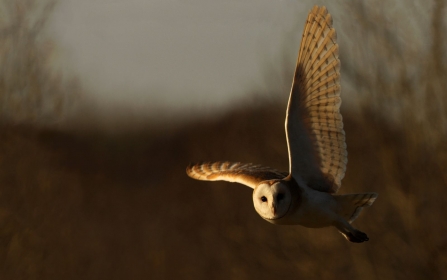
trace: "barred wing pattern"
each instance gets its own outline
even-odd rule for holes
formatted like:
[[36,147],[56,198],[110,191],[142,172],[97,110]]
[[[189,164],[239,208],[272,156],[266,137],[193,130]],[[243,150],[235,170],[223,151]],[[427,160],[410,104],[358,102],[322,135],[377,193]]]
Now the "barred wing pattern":
[[347,161],[347,153],[342,118],[339,109],[341,104],[340,91],[340,62],[338,58],[338,46],[336,42],[336,33],[332,25],[332,19],[326,8],[315,6],[309,14],[305,27],[297,61],[296,70],[289,100],[286,118],[286,131],[289,151],[290,171],[293,176],[301,176],[308,185],[317,190],[331,193],[335,193],[341,185],[341,181],[345,174]]
[[240,183],[254,189],[259,183],[266,180],[279,179],[285,178],[288,174],[287,172],[280,172],[271,168],[259,165],[255,165],[250,163],[246,164],[238,162],[234,163],[230,162],[204,162],[202,163],[195,163],[188,166],[186,170],[187,175],[194,179],[208,181],[224,181]]

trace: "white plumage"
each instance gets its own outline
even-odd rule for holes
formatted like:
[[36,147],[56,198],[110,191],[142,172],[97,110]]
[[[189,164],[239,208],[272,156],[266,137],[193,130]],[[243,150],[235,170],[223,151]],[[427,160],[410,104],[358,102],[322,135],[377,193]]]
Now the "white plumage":
[[243,184],[253,188],[253,201],[255,209],[262,218],[274,224],[297,224],[308,227],[321,227],[334,226],[351,242],[363,242],[369,240],[366,234],[354,228],[351,224],[364,207],[369,207],[375,201],[377,194],[371,193],[336,195],[346,171],[347,153],[342,118],[339,109],[341,104],[340,91],[340,64],[335,30],[332,26],[332,18],[325,7],[315,6],[308,15],[299,52],[292,86],[287,108],[285,125],[289,156],[289,173],[280,172],[271,168],[258,165],[226,162],[198,163],[189,165],[186,171],[190,177],[200,180],[214,181],[221,180]]

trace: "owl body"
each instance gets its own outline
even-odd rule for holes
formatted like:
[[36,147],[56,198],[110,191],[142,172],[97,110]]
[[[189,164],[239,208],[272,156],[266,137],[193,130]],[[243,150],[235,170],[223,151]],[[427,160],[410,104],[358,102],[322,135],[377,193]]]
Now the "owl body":
[[336,202],[330,194],[325,193],[314,190],[304,186],[301,190],[302,190],[301,202],[300,206],[295,209],[291,213],[290,221],[296,221],[296,224],[311,228],[316,228],[327,227],[333,225],[337,218],[335,211],[336,206]]
[[316,228],[334,226],[348,241],[360,243],[369,240],[366,234],[354,228],[351,224],[363,209],[372,205],[378,195],[374,192],[354,194],[336,195],[346,171],[347,153],[342,118],[340,111],[341,100],[340,93],[340,61],[338,57],[338,47],[335,30],[332,25],[332,18],[325,7],[315,6],[308,15],[298,55],[297,63],[286,111],[285,129],[289,159],[289,172],[281,172],[271,168],[258,165],[224,161],[192,164],[187,167],[186,171],[189,176],[197,180],[214,181],[221,180],[243,184],[253,189],[253,204],[256,211],[264,220],[276,225],[300,225],[311,228]]

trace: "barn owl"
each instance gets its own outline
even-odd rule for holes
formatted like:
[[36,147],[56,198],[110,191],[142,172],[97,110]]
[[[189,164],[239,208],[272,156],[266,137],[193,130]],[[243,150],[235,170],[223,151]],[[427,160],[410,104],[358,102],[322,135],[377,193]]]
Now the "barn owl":
[[366,234],[353,227],[351,223],[356,219],[363,208],[371,206],[378,195],[374,192],[354,194],[336,195],[346,171],[347,153],[342,118],[339,110],[341,102],[340,93],[340,64],[335,30],[332,26],[332,18],[325,7],[315,6],[308,15],[300,47],[292,86],[287,106],[285,126],[289,158],[289,172],[280,172],[272,168],[251,164],[224,162],[210,162],[190,164],[186,169],[187,175],[197,180],[216,181],[221,180],[243,184],[253,189],[253,201],[255,210],[262,218],[271,223],[281,225],[299,225],[311,228],[316,228],[333,226],[349,241],[359,243],[369,240]]

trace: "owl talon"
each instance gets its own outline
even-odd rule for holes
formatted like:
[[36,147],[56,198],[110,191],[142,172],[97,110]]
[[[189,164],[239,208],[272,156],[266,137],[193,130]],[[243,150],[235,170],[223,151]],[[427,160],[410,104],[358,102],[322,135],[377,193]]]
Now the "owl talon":
[[369,240],[368,236],[364,233],[358,230],[353,230],[355,231],[350,232],[345,235],[348,240],[355,243],[361,243]]

